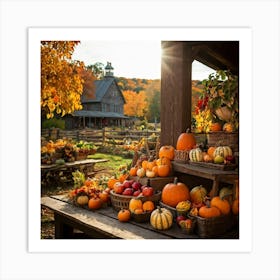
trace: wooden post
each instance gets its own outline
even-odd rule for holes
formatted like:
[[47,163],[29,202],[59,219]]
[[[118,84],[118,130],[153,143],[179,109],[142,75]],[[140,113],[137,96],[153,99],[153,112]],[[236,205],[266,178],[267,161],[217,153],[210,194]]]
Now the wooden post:
[[105,145],[106,137],[105,128],[106,127],[102,128],[102,141],[103,145]]
[[174,41],[171,42],[167,41],[162,42],[162,55],[161,78],[161,145],[171,145],[175,146],[179,135],[189,127],[191,127],[191,109],[192,87],[192,63],[193,59],[191,46],[187,45],[186,42]]

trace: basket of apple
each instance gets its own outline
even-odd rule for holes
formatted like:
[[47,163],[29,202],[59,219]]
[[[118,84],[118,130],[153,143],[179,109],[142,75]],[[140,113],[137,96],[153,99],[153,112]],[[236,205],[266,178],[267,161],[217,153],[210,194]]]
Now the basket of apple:
[[161,198],[161,191],[154,191],[154,189],[149,185],[149,181],[148,180],[147,184],[143,185],[139,182],[135,180],[126,180],[123,182],[116,182],[113,188],[110,192],[111,203],[113,208],[118,211],[122,209],[128,209],[129,207],[129,203],[132,198],[137,198],[144,202],[148,200],[153,201],[157,205]]

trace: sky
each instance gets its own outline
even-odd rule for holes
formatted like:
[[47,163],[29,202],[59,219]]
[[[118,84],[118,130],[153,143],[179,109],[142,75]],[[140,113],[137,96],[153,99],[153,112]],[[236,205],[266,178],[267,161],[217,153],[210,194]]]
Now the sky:
[[[160,79],[161,65],[161,41],[148,41],[138,40],[123,41],[83,41],[76,47],[72,57],[75,60],[83,61],[87,65],[94,64],[99,61],[105,65],[110,61],[114,69],[114,75],[118,77],[154,79]],[[214,72],[214,70],[194,60],[193,67],[192,80],[202,80],[208,78],[209,74]]]

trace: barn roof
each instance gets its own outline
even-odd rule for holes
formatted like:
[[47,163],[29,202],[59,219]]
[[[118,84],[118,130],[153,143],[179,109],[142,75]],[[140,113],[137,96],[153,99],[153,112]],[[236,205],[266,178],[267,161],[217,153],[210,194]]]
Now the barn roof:
[[96,80],[94,81],[95,87],[95,97],[94,99],[90,99],[86,97],[82,96],[82,102],[88,102],[86,103],[97,102],[101,102],[103,98],[109,89],[112,84],[115,83],[125,103],[125,100],[121,91],[118,86],[116,81],[114,77],[105,77],[104,79],[100,80]]

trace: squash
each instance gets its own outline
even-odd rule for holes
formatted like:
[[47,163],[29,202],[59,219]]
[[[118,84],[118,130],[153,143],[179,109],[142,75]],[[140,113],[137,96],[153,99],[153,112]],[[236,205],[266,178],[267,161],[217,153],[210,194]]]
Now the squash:
[[173,221],[173,215],[170,210],[166,209],[167,208],[162,208],[158,206],[157,209],[153,210],[153,211],[151,214],[150,221],[150,225],[151,223],[152,227],[158,230],[165,230],[169,229],[172,225]]
[[157,168],[158,176],[163,177],[167,177],[170,173],[170,165],[159,165],[161,166],[157,166]]
[[228,201],[229,200],[223,199],[222,199],[218,196],[216,196],[211,199],[210,204],[211,207],[215,207],[219,209],[221,213],[221,214],[226,215],[230,213],[231,207]]
[[142,209],[143,205],[143,203],[140,199],[136,198],[131,198],[129,202],[129,209],[132,213],[133,211],[134,213],[135,209],[140,208]]
[[217,131],[221,131],[222,129],[222,125],[220,123],[216,122],[217,123],[212,123],[210,129],[210,131],[217,132]]
[[224,200],[222,199],[224,199],[228,200],[230,204],[232,204],[233,198],[233,189],[230,187],[224,187],[219,191],[219,195],[220,199]]
[[199,186],[197,186],[191,189],[190,194],[190,198],[191,202],[196,203],[200,203],[204,202],[204,200],[207,194],[207,190],[201,185]]
[[146,174],[146,170],[142,167],[138,169],[136,173],[138,177],[144,177]]
[[189,158],[191,162],[199,162],[203,160],[203,153],[201,149],[199,148],[193,148],[195,149],[191,149],[189,152]]
[[213,158],[213,157],[216,147],[210,146],[207,151],[207,154]]
[[130,220],[131,214],[129,210],[127,209],[123,209],[119,210],[119,211],[117,216],[119,221],[122,222],[128,222]]
[[88,204],[89,199],[87,195],[79,195],[76,200],[76,203],[79,205],[83,206]]
[[221,213],[219,209],[217,207],[213,206],[212,206],[207,205],[200,207],[198,211],[198,215],[203,218],[211,218],[216,217],[221,215]]
[[232,154],[232,149],[228,146],[220,146],[216,147],[216,148],[213,155],[214,159],[217,155],[223,156],[221,157],[226,158],[228,156],[232,156],[233,152]]
[[167,205],[172,207],[176,207],[177,204],[182,201],[190,200],[190,196],[189,189],[184,183],[178,182],[178,178],[176,176],[173,183],[169,183],[164,186],[162,190],[162,196],[161,198],[163,203]]
[[234,125],[230,123],[225,123],[223,126],[223,131],[228,132],[233,132],[234,130]]
[[169,145],[164,145],[166,146],[162,146],[159,150],[159,158],[165,157],[171,160],[173,160],[175,156],[175,150],[173,146]]
[[179,150],[190,150],[194,148],[196,144],[196,140],[193,134],[189,132],[189,129],[187,129],[187,131],[183,133],[180,134],[177,140],[176,149]]

